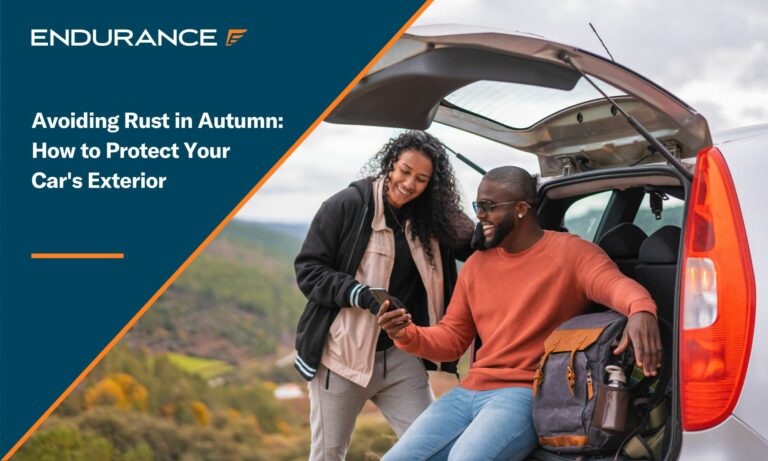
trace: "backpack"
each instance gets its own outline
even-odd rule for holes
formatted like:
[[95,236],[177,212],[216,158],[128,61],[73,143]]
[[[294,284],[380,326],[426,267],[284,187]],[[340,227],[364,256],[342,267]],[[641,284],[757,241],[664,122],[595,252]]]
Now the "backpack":
[[[613,350],[618,345],[627,322],[627,317],[613,311],[607,311],[577,316],[564,323],[547,338],[544,346],[545,350],[535,374],[533,384],[534,406],[533,414],[534,424],[541,446],[550,452],[584,454],[619,450],[627,435],[637,426],[629,412],[632,407],[629,380],[634,364],[633,354],[629,347],[622,355],[614,355]],[[605,368],[609,365],[616,366],[623,371],[627,384],[623,387],[608,387]]]

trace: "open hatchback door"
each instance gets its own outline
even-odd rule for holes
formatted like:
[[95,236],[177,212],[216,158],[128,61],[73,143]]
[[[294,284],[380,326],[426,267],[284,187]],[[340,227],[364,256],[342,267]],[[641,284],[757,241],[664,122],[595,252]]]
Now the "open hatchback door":
[[637,120],[678,159],[694,159],[699,150],[713,145],[706,119],[679,99],[647,79],[614,62],[580,49],[556,43],[534,36],[461,26],[429,26],[410,29],[380,60],[329,116],[326,121],[333,123],[424,129],[437,122],[476,134],[537,156],[543,178],[601,169],[661,162],[666,161],[595,88],[561,58],[564,53],[626,112]]

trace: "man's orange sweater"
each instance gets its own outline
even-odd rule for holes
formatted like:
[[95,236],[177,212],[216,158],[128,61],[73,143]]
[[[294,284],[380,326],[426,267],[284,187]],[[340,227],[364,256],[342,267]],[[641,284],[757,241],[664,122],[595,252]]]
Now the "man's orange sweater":
[[562,323],[586,311],[591,301],[610,307],[626,316],[643,311],[656,314],[656,306],[646,289],[621,273],[611,259],[597,246],[571,234],[545,231],[543,237],[527,250],[519,253],[508,253],[500,247],[474,253],[467,261],[460,272],[456,288],[444,318],[434,327],[407,326],[401,339],[394,342],[400,349],[436,362],[456,360],[465,352],[477,334],[483,341],[467,377],[460,386],[473,390],[488,390],[514,386],[530,387],[536,366],[543,352],[543,341]]

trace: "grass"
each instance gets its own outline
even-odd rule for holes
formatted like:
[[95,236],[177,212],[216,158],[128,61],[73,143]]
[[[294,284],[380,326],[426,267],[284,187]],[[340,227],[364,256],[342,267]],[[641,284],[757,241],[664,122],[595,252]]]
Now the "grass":
[[218,360],[196,357],[175,353],[167,353],[166,355],[171,362],[185,371],[199,375],[206,379],[209,379],[226,374],[234,370],[233,366],[226,362]]

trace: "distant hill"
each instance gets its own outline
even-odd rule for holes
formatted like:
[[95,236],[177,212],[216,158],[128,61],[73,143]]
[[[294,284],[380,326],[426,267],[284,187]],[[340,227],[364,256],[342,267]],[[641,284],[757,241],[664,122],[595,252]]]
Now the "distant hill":
[[130,346],[146,348],[154,352],[175,352],[237,363],[250,358],[276,354],[279,346],[290,348],[296,323],[306,301],[296,286],[293,263],[302,241],[289,232],[278,230],[277,226],[235,220],[230,223],[137,323],[126,337],[126,341]]
[[[291,349],[295,325],[306,301],[295,284],[292,262],[302,240],[279,226],[234,221],[228,225],[125,336],[69,395],[13,458],[19,461],[61,460],[96,461],[159,461],[216,459],[262,461],[307,459],[310,447],[309,406],[305,398],[283,402],[274,396],[279,383],[306,384],[289,363],[277,364],[276,358]],[[369,405],[357,425],[347,457],[351,461],[380,458],[396,439],[384,420]],[[439,393],[456,384],[455,376],[445,375],[434,387]]]
[[308,223],[295,224],[283,223],[266,223],[260,223],[266,227],[280,233],[284,235],[289,235],[299,239],[300,241],[304,240],[308,231],[309,227]]
[[254,245],[275,256],[295,258],[308,231],[309,225],[301,224],[269,223],[262,223],[234,219],[222,231],[219,237],[234,239],[240,239],[247,245]]

